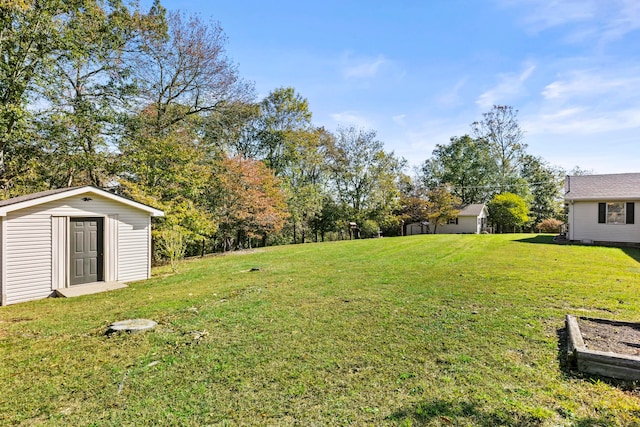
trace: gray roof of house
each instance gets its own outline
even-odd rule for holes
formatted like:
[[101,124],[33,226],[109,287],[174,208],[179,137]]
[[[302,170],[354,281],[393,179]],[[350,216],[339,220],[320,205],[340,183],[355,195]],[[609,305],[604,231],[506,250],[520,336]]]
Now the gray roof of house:
[[613,200],[623,200],[640,199],[640,173],[624,173],[620,174],[587,175],[579,176],[567,176],[565,179],[565,200],[598,200],[602,201]]
[[485,206],[484,204],[470,204],[461,209],[461,210],[458,216],[474,216],[476,217],[480,215]]
[[68,187],[66,188],[61,188],[43,191],[29,194],[8,199],[0,201],[0,207],[8,206],[14,204],[36,199],[52,195],[69,191],[80,187]]

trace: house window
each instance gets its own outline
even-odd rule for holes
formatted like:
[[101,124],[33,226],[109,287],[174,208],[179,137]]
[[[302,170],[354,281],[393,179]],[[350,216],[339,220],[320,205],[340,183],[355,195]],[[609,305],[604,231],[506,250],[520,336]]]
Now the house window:
[[615,224],[634,224],[634,202],[627,203],[623,202],[610,202],[606,203],[598,203],[598,223]]
[[453,225],[458,224],[458,219],[457,217],[454,219],[449,219],[447,223],[449,225]]

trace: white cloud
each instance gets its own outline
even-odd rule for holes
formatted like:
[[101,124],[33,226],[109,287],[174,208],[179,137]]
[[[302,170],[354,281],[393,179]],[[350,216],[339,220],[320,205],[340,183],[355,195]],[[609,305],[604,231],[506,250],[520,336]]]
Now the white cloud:
[[613,7],[613,9],[616,13],[608,20],[604,23],[603,28],[601,42],[605,43],[611,41],[619,39],[626,35],[626,34],[640,29],[640,3],[636,0],[620,0]]
[[346,126],[354,126],[359,128],[363,128],[367,129],[374,128],[373,121],[368,118],[362,114],[356,111],[342,111],[344,112],[333,113],[329,115],[334,121],[337,125]]
[[398,114],[400,115],[393,116],[392,119],[396,124],[402,127],[405,127],[406,125],[406,114]]
[[640,128],[640,108],[632,108],[624,110],[614,111],[598,111],[585,108],[576,107],[572,108],[543,113],[535,116],[529,116],[523,120],[522,127],[527,129],[527,133],[534,134],[542,134],[546,133],[555,134],[572,135],[576,136],[619,131]]
[[454,87],[443,93],[437,98],[437,101],[440,106],[444,108],[452,108],[457,107],[463,104],[463,101],[460,92],[467,82],[467,78],[463,76],[454,86]]
[[567,32],[563,38],[568,43],[593,42],[602,45],[623,37],[627,34],[640,29],[640,3],[636,0],[497,0],[498,5],[521,10],[522,16],[520,20],[527,31],[535,33],[543,32],[552,28],[567,27]]
[[595,72],[579,70],[567,73],[563,78],[555,81],[547,85],[542,92],[543,97],[548,100],[556,100],[565,101],[574,98],[594,97],[606,94],[620,98],[625,98],[633,92],[637,92],[635,88],[640,87],[640,77],[632,75],[628,76],[622,75],[603,74]]
[[385,65],[389,64],[389,61],[383,55],[379,55],[375,58],[352,58],[348,52],[343,59],[343,75],[347,78],[372,78],[376,76]]
[[519,74],[507,73],[499,75],[500,83],[491,89],[482,93],[476,101],[476,104],[485,109],[493,107],[493,105],[503,103],[519,95],[523,92],[525,87],[524,84],[532,74],[536,67],[534,64],[527,64],[525,69]]

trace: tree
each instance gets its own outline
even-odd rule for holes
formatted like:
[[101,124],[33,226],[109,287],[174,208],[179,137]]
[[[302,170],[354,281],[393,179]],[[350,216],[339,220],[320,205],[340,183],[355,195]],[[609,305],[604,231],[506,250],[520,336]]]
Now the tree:
[[260,104],[260,116],[255,125],[255,135],[260,156],[270,168],[274,170],[277,177],[284,174],[291,160],[292,151],[296,150],[295,143],[292,139],[295,134],[311,130],[311,113],[308,106],[308,101],[299,94],[291,87],[284,87],[273,90]]
[[127,97],[132,95],[134,86],[129,77],[129,64],[123,60],[125,53],[133,48],[133,42],[136,37],[138,21],[143,18],[132,14],[120,0],[109,0],[105,2],[84,0],[81,7],[68,13],[59,37],[64,49],[52,59],[52,66],[46,75],[47,84],[41,88],[37,103],[44,106],[39,113],[40,128],[52,159],[46,175],[52,187],[90,184],[100,187],[112,180],[114,170],[108,165],[114,160],[110,153],[115,145],[111,142],[115,135],[119,112],[123,111]]
[[[151,128],[157,134],[171,132],[173,126],[191,117],[222,110],[239,102],[249,101],[253,96],[253,87],[239,78],[236,66],[226,57],[225,46],[226,38],[219,23],[204,23],[196,16],[186,17],[178,12],[171,12],[166,16],[167,35],[159,34],[156,30],[143,33],[141,52],[135,56],[135,62],[133,72],[139,87],[139,109],[153,112],[144,125]],[[153,5],[157,14],[163,16],[164,11],[157,2]]]
[[472,131],[474,136],[479,139],[484,141],[488,144],[490,153],[495,160],[497,165],[499,192],[506,191],[513,177],[517,176],[518,168],[527,145],[523,142],[524,134],[518,123],[517,118],[518,111],[509,106],[503,105],[494,105],[491,111],[483,114],[483,120],[472,123]]
[[325,194],[323,197],[320,211],[315,213],[309,220],[310,229],[315,233],[315,241],[318,242],[318,235],[320,235],[321,241],[324,242],[326,233],[338,231],[338,223],[341,218],[344,217],[341,208],[329,195]]
[[212,188],[215,188],[213,204],[217,216],[220,222],[219,233],[222,239],[225,251],[232,249],[234,238],[236,247],[251,246],[251,239],[262,237],[264,242],[268,234],[277,233],[281,230],[288,215],[284,196],[280,188],[280,180],[274,176],[273,172],[261,161],[239,157],[224,157],[221,161],[219,172],[213,176]]
[[25,0],[21,2],[3,2],[0,8],[0,82],[0,188],[5,198],[16,193],[11,192],[17,181],[23,180],[33,173],[38,161],[34,161],[40,153],[40,147],[33,146],[34,135],[30,133],[27,124],[31,114],[28,107],[30,97],[43,76],[50,67],[52,56],[62,51],[61,32],[65,15],[79,6],[75,3],[58,0],[43,1]]
[[165,11],[156,0],[150,14],[155,20],[142,31],[140,50],[133,59],[132,74],[138,83],[136,101],[126,123],[126,133],[119,145],[121,170],[119,182],[127,195],[146,194],[168,213],[158,228],[169,227],[177,223],[189,237],[188,244],[212,237],[217,225],[208,189],[219,152],[218,147],[211,138],[205,138],[206,115],[221,115],[227,110],[248,102],[252,96],[252,87],[238,78],[236,66],[226,58],[224,46],[226,39],[220,26],[214,23],[206,24],[196,17],[188,17],[172,11],[165,17]]
[[322,209],[328,169],[324,160],[326,153],[332,149],[334,142],[334,137],[322,128],[306,130],[289,131],[287,138],[288,165],[282,173],[283,185],[285,190],[290,217],[289,219],[293,229],[293,242],[297,243],[298,230],[301,235],[301,240],[303,244],[310,220]]
[[429,222],[433,227],[433,233],[435,234],[437,230],[437,226],[445,224],[450,220],[455,219],[460,212],[459,208],[461,204],[461,199],[457,196],[453,195],[446,186],[442,186],[430,190],[427,194],[428,199],[426,208],[427,208]]
[[462,137],[451,137],[449,144],[443,145],[438,144],[434,150],[431,158],[424,162],[421,168],[421,177],[424,185],[428,188],[434,188],[449,184],[453,194],[460,198],[463,204],[486,203],[496,191],[495,185],[497,170],[495,161],[491,156],[488,144],[483,140],[477,140],[466,135]]
[[516,227],[524,225],[529,219],[527,215],[527,208],[525,200],[516,194],[508,193],[496,194],[488,204],[489,216],[492,223],[497,226],[497,229],[501,232],[508,230],[514,231]]
[[527,182],[530,188],[531,198],[529,213],[531,223],[535,225],[540,224],[544,219],[556,218],[560,215],[562,207],[562,194],[564,179],[564,171],[560,169],[552,167],[541,158],[530,155],[524,155],[521,167],[521,175]]
[[384,152],[382,143],[376,139],[376,132],[372,130],[366,131],[352,127],[339,129],[334,149],[327,153],[332,175],[332,184],[338,200],[346,206],[350,221],[363,221],[370,218],[382,224],[398,205],[399,197],[398,180],[405,163],[403,159],[397,159],[393,153]]

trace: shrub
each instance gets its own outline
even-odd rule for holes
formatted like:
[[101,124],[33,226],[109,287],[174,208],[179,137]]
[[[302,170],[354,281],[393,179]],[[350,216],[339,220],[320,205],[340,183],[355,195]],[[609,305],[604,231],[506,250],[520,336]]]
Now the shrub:
[[540,232],[547,233],[560,233],[560,228],[563,222],[557,219],[553,218],[548,218],[539,223],[537,227]]
[[372,220],[365,220],[362,224],[360,228],[361,237],[364,238],[368,238],[377,237],[379,228],[378,223]]

